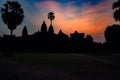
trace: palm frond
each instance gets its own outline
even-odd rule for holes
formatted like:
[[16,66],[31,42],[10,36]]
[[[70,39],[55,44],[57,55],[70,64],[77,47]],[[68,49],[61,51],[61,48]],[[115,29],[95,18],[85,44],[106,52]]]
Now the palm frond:
[[118,8],[120,7],[120,1],[118,0],[118,1],[113,3],[113,9]]
[[114,16],[112,17],[114,17],[116,21],[120,21],[120,9],[119,9],[114,12]]

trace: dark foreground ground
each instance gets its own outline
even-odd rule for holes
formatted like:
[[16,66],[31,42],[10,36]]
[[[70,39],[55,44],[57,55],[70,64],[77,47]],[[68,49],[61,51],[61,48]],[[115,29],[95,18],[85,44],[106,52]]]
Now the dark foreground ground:
[[11,57],[6,57],[0,56],[0,80],[120,80],[120,55],[115,55],[95,56],[79,54],[13,54],[13,56]]

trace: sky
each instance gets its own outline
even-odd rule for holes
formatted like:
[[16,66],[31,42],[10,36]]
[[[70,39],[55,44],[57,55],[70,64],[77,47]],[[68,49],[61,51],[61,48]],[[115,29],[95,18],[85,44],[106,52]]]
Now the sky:
[[[26,25],[29,34],[33,34],[39,30],[40,31],[42,23],[44,20],[46,23],[48,28],[50,25],[50,21],[47,16],[50,11],[54,12],[55,16],[55,18],[53,22],[53,26],[56,34],[58,34],[59,30],[62,29],[62,31],[66,34],[70,35],[70,33],[74,33],[74,31],[78,31],[80,33],[84,33],[87,35],[92,35],[92,36],[96,42],[105,42],[104,36],[104,32],[107,26],[111,25],[116,24],[115,19],[114,21],[113,15],[112,4],[117,0],[15,0],[13,1],[17,1],[21,4],[24,11],[24,17],[25,15],[23,22],[14,30],[13,34],[20,36],[22,35],[22,30],[25,25]],[[10,30],[8,29],[7,25],[4,24],[1,18],[0,19],[0,35],[2,36],[5,34],[10,34]],[[8,0],[0,0],[0,8],[4,6],[2,5]],[[1,11],[0,14],[1,16]]]

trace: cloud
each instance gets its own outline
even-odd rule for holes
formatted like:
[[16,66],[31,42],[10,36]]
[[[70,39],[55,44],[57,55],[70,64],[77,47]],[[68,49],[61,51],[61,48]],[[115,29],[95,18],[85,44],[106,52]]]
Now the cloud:
[[[108,24],[109,25],[114,23],[114,21],[112,17],[112,6],[113,0],[107,0],[103,2],[99,2],[97,5],[92,5],[89,3],[85,3],[80,6],[77,6],[73,4],[73,2],[70,3],[70,2],[64,6],[59,3],[60,2],[54,1],[50,1],[36,2],[35,4],[38,9],[40,13],[43,17],[42,17],[43,19],[47,18],[47,13],[51,11],[53,11],[54,12],[56,17],[54,22],[55,28],[55,32],[57,33],[59,29],[62,29],[65,33],[70,34],[70,33],[75,31],[76,29],[79,32],[85,32],[86,34],[90,34],[94,36],[95,41],[104,41],[104,31]],[[39,24],[39,19],[36,20],[37,24]],[[57,25],[57,30],[56,28]],[[47,22],[47,19],[46,20]]]
[[[53,11],[55,14],[55,19],[53,22],[54,27],[56,34],[61,28],[65,33],[69,34],[72,33],[76,30],[79,32],[84,32],[87,34],[91,34],[95,40],[96,41],[104,41],[104,32],[105,28],[109,25],[111,25],[115,22],[112,16],[113,13],[112,8],[112,2],[113,4],[114,0],[103,0],[103,1],[93,5],[89,2],[85,3],[86,2],[79,4],[81,5],[76,4],[78,5],[74,4],[77,2],[71,1],[67,2],[63,4],[64,3],[59,2],[56,0],[43,0],[41,1],[37,0],[30,2],[30,0],[19,0],[19,1],[24,9],[25,13],[25,18],[21,26],[19,27],[15,30],[15,34],[20,35],[24,25],[26,25],[27,26],[29,30],[28,30],[30,34],[31,34],[37,31],[38,30],[40,30],[40,27],[43,21],[46,21],[48,28],[50,24],[50,22],[47,17],[47,14],[51,11]],[[2,34],[6,32],[6,31],[9,32],[6,26],[4,30],[4,28],[0,27],[3,30],[0,30],[0,34]],[[4,25],[1,19],[0,18],[0,22],[2,26]],[[1,0],[0,2],[4,2],[4,0]],[[81,1],[83,0],[78,0]]]

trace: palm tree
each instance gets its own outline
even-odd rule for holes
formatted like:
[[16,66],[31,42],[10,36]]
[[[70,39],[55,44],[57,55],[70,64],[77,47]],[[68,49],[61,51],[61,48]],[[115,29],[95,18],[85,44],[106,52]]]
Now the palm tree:
[[53,21],[55,17],[53,12],[49,12],[48,15],[48,19],[50,19],[51,23],[52,26],[52,19]]
[[14,29],[15,30],[17,26],[21,24],[23,20],[24,16],[24,14],[23,9],[22,9],[20,4],[16,1],[7,1],[4,5],[3,3],[3,7],[1,9],[2,19],[3,21],[8,27],[11,31],[11,37]]
[[113,13],[113,17],[114,17],[116,21],[120,21],[120,0],[119,0],[113,3],[113,10],[115,10],[114,15]]

